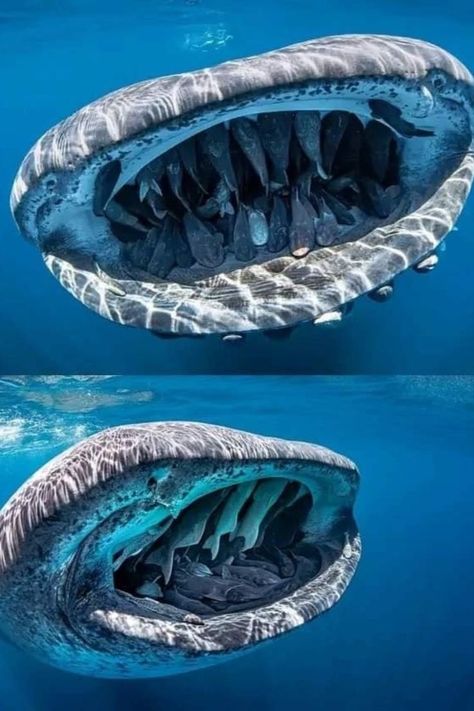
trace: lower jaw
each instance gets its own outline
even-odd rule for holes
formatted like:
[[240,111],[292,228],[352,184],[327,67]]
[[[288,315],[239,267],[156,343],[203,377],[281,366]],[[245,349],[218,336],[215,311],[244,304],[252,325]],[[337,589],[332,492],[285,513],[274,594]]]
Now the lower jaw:
[[[130,639],[132,653],[130,671],[124,675],[137,676],[157,676],[155,653],[161,649],[163,668],[159,673],[164,675],[192,669],[223,661],[223,654],[228,660],[235,654],[250,650],[254,646],[290,631],[312,620],[328,610],[340,599],[355,573],[361,554],[361,543],[359,533],[353,532],[348,540],[345,555],[341,555],[316,576],[287,596],[277,601],[256,608],[205,617],[195,613],[187,612],[174,619],[163,613],[161,604],[145,600],[139,600],[126,594],[118,593],[115,598],[115,609],[96,609],[90,614],[88,625],[93,625],[98,639],[102,639],[104,629],[113,634],[118,634],[124,640]],[[134,663],[136,650],[143,648],[143,662],[150,654],[150,664],[141,663],[139,669]],[[119,675],[123,676],[127,665],[123,665]]]
[[461,164],[430,199],[417,210],[391,225],[375,230],[354,242],[329,248],[323,248],[298,260],[292,257],[280,257],[257,267],[250,267],[227,274],[224,280],[212,279],[189,285],[164,281],[148,282],[125,275],[118,258],[100,266],[89,259],[44,252],[46,266],[68,291],[84,304],[104,317],[126,325],[148,329],[164,335],[193,335],[218,334],[277,329],[316,319],[389,282],[400,273],[432,253],[452,227],[460,213],[471,186],[474,173],[474,156],[467,154]]

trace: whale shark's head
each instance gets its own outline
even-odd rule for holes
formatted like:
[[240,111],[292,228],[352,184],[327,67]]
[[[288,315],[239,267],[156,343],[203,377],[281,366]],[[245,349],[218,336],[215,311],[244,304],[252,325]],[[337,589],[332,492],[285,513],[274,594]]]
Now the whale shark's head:
[[359,483],[356,466],[342,456],[316,445],[258,436],[217,426],[182,422],[169,422],[117,427],[92,436],[53,459],[24,484],[0,512],[0,627],[7,637],[42,660],[73,672],[97,676],[120,677],[158,676],[177,673],[222,661],[305,623],[331,607],[341,597],[354,572],[360,556],[360,538],[351,512]]
[[474,100],[473,77],[457,60],[436,46],[415,40],[377,36],[341,36],[321,39],[203,70],[139,83],[111,94],[87,106],[46,133],[26,156],[13,186],[11,205],[20,230],[40,248],[47,264],[66,289],[91,308],[112,320],[166,334],[226,333],[287,327],[342,309],[365,292],[382,301],[391,293],[393,277],[410,266],[432,267],[436,247],[453,226],[470,188],[474,167],[471,149]]

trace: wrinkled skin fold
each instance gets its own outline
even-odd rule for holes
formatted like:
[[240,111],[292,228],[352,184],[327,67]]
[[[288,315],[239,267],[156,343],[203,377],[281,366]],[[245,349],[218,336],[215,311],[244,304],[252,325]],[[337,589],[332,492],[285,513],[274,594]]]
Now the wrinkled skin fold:
[[52,460],[29,479],[0,511],[0,622],[3,635],[41,660],[75,673],[111,677],[139,677],[172,674],[223,661],[315,618],[336,603],[351,580],[360,556],[360,539],[352,512],[359,479],[355,465],[344,457],[319,446],[258,436],[217,426],[183,422],[165,422],[113,428],[86,439]]
[[126,87],[87,106],[46,133],[25,158],[12,189],[11,206],[20,230],[40,248],[48,268],[73,295],[106,318],[166,335],[234,334],[247,331],[291,328],[303,321],[320,322],[343,312],[361,295],[368,294],[383,302],[393,292],[393,280],[401,271],[436,259],[435,249],[454,225],[470,189],[474,167],[472,148],[474,99],[473,78],[465,67],[439,47],[417,40],[368,34],[325,38],[195,72],[158,79]]

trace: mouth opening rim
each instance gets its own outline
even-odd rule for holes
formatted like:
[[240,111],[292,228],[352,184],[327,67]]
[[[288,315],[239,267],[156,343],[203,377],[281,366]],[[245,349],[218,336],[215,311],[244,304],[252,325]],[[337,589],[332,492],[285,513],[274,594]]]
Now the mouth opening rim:
[[130,542],[122,541],[119,549],[113,553],[114,585],[115,590],[143,601],[144,606],[150,609],[150,601],[160,602],[155,612],[166,615],[167,609],[196,615],[204,619],[248,610],[255,611],[264,606],[276,603],[318,576],[341,555],[351,556],[349,532],[335,534],[331,541],[320,541],[303,528],[308,519],[316,510],[314,496],[305,484],[290,477],[264,478],[231,484],[195,498],[172,516],[168,515],[152,528]]
[[[323,112],[296,109],[292,111],[259,112],[208,127],[160,154],[142,168],[110,198],[103,212],[113,236],[121,246],[123,267],[132,277],[148,283],[163,279],[166,283],[195,284],[218,275],[273,261],[281,257],[292,257],[297,260],[323,248],[356,241],[372,230],[409,212],[401,178],[404,139],[385,123],[347,110],[335,110]],[[284,151],[273,143],[270,126],[283,131]],[[213,156],[212,151],[224,147],[227,155]],[[109,176],[113,162],[103,168]],[[268,141],[260,140],[259,129]]]

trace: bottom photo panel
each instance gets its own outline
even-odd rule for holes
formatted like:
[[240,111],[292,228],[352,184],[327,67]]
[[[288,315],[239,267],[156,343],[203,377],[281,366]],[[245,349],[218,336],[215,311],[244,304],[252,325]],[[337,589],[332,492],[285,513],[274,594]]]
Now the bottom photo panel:
[[275,709],[468,709],[474,706],[474,574],[473,565],[474,377],[234,377],[50,376],[0,376],[0,706],[2,710],[117,709]]

